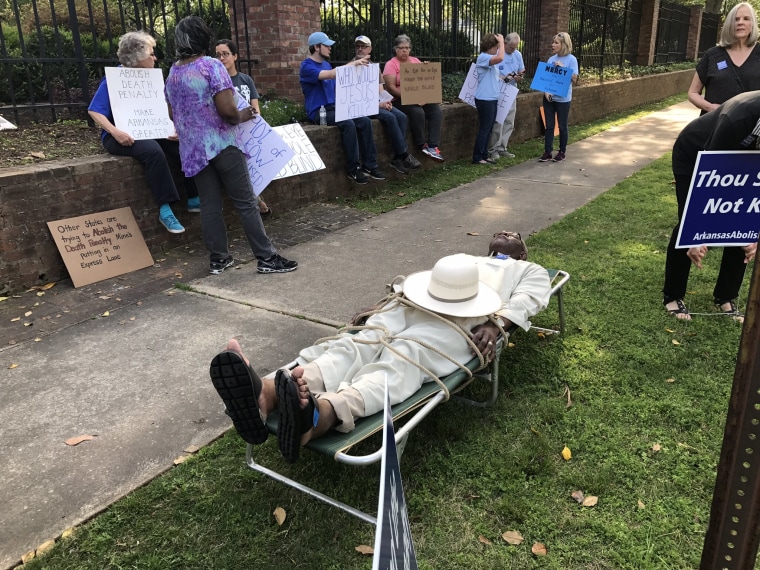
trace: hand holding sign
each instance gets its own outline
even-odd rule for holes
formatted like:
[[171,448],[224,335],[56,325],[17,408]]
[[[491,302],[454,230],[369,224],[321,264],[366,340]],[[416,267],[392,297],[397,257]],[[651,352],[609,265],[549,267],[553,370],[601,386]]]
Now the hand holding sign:
[[[571,69],[565,67],[559,62],[552,64],[540,62],[538,66],[531,85],[531,89],[540,91],[560,97],[566,97],[569,91],[573,74]],[[550,96],[546,97],[551,100]]]

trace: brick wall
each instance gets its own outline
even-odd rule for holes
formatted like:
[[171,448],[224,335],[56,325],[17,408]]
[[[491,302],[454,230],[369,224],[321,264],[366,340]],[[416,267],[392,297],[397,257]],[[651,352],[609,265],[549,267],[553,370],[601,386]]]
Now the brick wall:
[[[145,184],[141,166],[133,159],[108,155],[100,155],[90,158],[45,163],[17,168],[0,169],[0,293],[67,277],[67,272],[45,222],[130,206],[149,248],[154,253],[197,240],[200,236],[199,216],[177,207],[175,212],[187,231],[183,234],[170,234],[159,224],[157,209]],[[279,213],[313,203],[351,194],[357,190],[345,176],[344,158],[337,129],[306,125],[305,130],[326,165],[326,169],[306,175],[283,179],[272,183],[263,196]],[[659,100],[676,93],[685,93],[693,75],[691,70],[574,88],[570,119],[570,125],[597,119],[612,112]],[[441,148],[446,159],[451,161],[470,157],[478,124],[475,108],[460,103],[444,106],[444,124]],[[541,135],[542,129],[538,110],[541,104],[541,92],[519,95],[513,142],[521,142]],[[375,135],[381,165],[387,165],[391,157],[388,153],[389,145],[381,126],[375,121]],[[225,207],[226,222],[234,227],[239,227],[234,210],[228,202]],[[363,192],[382,191],[383,184],[371,183]],[[428,160],[423,162],[424,168],[436,168],[435,164]],[[397,173],[384,166],[389,175]]]

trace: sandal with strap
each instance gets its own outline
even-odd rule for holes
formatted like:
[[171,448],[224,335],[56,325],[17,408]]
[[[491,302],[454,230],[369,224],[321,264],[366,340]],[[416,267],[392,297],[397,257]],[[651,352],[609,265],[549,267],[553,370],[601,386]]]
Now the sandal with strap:
[[279,369],[275,377],[275,387],[279,403],[279,422],[277,432],[279,450],[287,463],[295,463],[299,456],[301,445],[301,436],[317,425],[319,414],[316,398],[310,393],[308,404],[302,409],[298,385],[287,370]]
[[[666,299],[663,301],[663,305],[669,313],[675,317],[680,320],[690,320],[691,318],[690,314],[682,299]],[[677,308],[673,309],[668,309],[666,305],[672,302],[674,302],[677,304]],[[686,317],[680,319],[679,315],[686,315]]]
[[[743,322],[744,318],[744,314],[739,311],[736,303],[732,300],[714,300],[714,303],[719,312],[725,315],[733,317],[736,321]],[[730,308],[726,310],[721,307],[726,304],[730,304]]]

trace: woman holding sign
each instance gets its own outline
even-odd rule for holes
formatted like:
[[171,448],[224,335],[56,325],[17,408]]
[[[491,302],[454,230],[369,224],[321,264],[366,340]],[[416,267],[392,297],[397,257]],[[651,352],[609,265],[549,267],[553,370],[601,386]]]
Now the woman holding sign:
[[[177,219],[172,211],[171,204],[180,200],[168,162],[169,159],[179,165],[180,161],[179,145],[176,138],[135,140],[132,136],[116,127],[105,76],[99,86],[88,108],[88,113],[96,124],[102,129],[101,136],[103,146],[110,154],[133,157],[143,165],[146,178],[154,199],[159,207],[159,220],[170,233],[182,233],[186,230]],[[127,33],[120,37],[117,55],[122,67],[151,69],[155,67],[156,57],[154,53],[156,42],[150,35],[141,31]],[[189,212],[200,212],[200,202],[196,186],[192,178],[185,177],[185,189],[188,197],[187,208]]]
[[299,264],[279,256],[265,231],[251,184],[243,152],[237,147],[235,125],[253,119],[256,110],[249,106],[239,110],[235,104],[233,83],[223,64],[216,59],[206,56],[212,34],[203,20],[192,15],[182,19],[175,28],[175,42],[178,60],[171,68],[165,87],[165,93],[176,128],[180,136],[180,149],[185,175],[194,176],[200,189],[202,230],[205,242],[210,254],[210,274],[220,274],[234,263],[233,257],[229,254],[226,227],[223,214],[223,189],[227,192],[241,219],[245,235],[258,261],[258,273],[282,273],[295,270]]
[[495,164],[495,160],[489,159],[488,142],[492,127],[496,118],[498,101],[500,94],[500,84],[498,64],[502,62],[504,57],[504,37],[500,34],[486,34],[482,39],[480,45],[481,52],[477,59],[476,63],[479,80],[475,95],[475,103],[479,118],[479,129],[476,137],[472,160],[472,164]]
[[[548,63],[557,67],[562,67],[572,71],[571,81],[567,95],[562,97],[548,93],[544,93],[543,106],[545,118],[545,150],[538,162],[546,162],[550,161],[559,162],[565,160],[565,155],[568,138],[568,124],[570,105],[572,98],[572,85],[577,82],[579,69],[577,59],[571,54],[572,48],[572,42],[569,35],[565,32],[559,32],[552,40],[552,56],[548,59]],[[555,124],[555,113],[559,127],[559,152],[552,158]]]

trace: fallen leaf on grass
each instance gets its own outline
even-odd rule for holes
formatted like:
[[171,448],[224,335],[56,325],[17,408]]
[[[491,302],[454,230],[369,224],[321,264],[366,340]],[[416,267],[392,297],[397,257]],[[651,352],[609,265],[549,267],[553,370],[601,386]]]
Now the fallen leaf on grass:
[[669,328],[665,328],[665,331],[669,333],[674,333],[675,331]]
[[661,451],[661,445],[658,443],[656,443],[652,445],[652,449],[654,452],[658,452]]
[[512,545],[520,545],[524,541],[524,537],[518,531],[510,530],[512,531],[507,531],[502,534],[502,538],[508,543]]
[[680,342],[675,339],[673,339],[671,340],[672,344],[677,346],[680,345]]
[[39,545],[36,550],[36,556],[40,556],[51,549],[55,544],[55,540],[48,540]]
[[50,282],[46,284],[39,287],[42,290],[47,290],[55,286],[56,284],[56,282]]
[[485,537],[481,535],[479,535],[478,539],[480,543],[487,545],[491,545],[493,543]]
[[107,317],[110,316],[110,312],[109,311],[105,311],[101,316],[103,317]]
[[21,317],[16,317],[11,319],[11,322],[15,322],[20,321]]
[[30,155],[32,157],[40,159],[45,159],[46,157],[46,155],[42,152],[31,152]]
[[406,205],[402,206],[398,206],[394,209],[404,209],[408,208],[408,206],[404,206]]
[[111,299],[111,296],[106,295],[103,295],[99,296],[99,299],[103,300],[107,300]]
[[645,504],[639,499],[638,498],[637,503],[639,509],[643,509],[645,508]]
[[545,334],[542,332],[538,332],[537,335],[538,337],[543,339],[544,337],[545,339]]
[[675,383],[675,378],[668,378],[664,381],[667,383]]
[[584,495],[582,491],[581,490],[577,490],[572,492],[571,496],[574,500],[580,504],[582,504],[584,500]]
[[71,537],[75,533],[75,529],[74,527],[70,527],[63,531],[63,532],[61,536],[63,539]]
[[17,363],[13,363],[9,366],[7,367],[10,369],[14,369],[18,367],[19,365]]
[[69,446],[75,446],[85,441],[89,441],[94,439],[94,436],[87,434],[83,435],[77,436],[65,440],[64,443]]
[[174,465],[179,465],[185,462],[190,456],[188,455],[183,455],[178,457],[173,461]]
[[566,396],[567,400],[566,404],[566,408],[570,408],[572,406],[571,393],[571,392],[568,385],[565,385],[565,390],[564,388],[563,396]]
[[598,501],[598,497],[596,496],[586,496],[581,504],[585,507],[592,507],[597,505]]
[[26,322],[24,324],[25,327],[32,326],[33,324],[34,323]]
[[572,457],[572,453],[570,449],[566,446],[565,446],[562,451],[561,453],[562,457],[565,461],[569,461]]
[[36,551],[32,550],[22,555],[21,559],[23,564],[25,564],[34,559],[35,555],[35,552]]
[[366,545],[360,545],[356,547],[355,546],[355,550],[361,554],[366,555],[370,555],[374,554],[374,550],[373,547]]
[[189,446],[183,450],[184,452],[192,454],[197,453],[200,449],[200,447],[195,445],[190,445],[192,446]]
[[286,518],[286,512],[283,508],[278,506],[273,512],[273,514],[278,525],[279,526],[280,526],[285,522]]
[[24,316],[27,317],[32,315],[33,314],[32,311],[28,311],[24,313]]
[[535,556],[546,556],[547,554],[547,549],[545,545],[542,543],[538,542],[533,544],[531,551]]
[[406,195],[406,193],[404,192],[399,192],[398,191],[397,196],[401,197],[405,197]]

